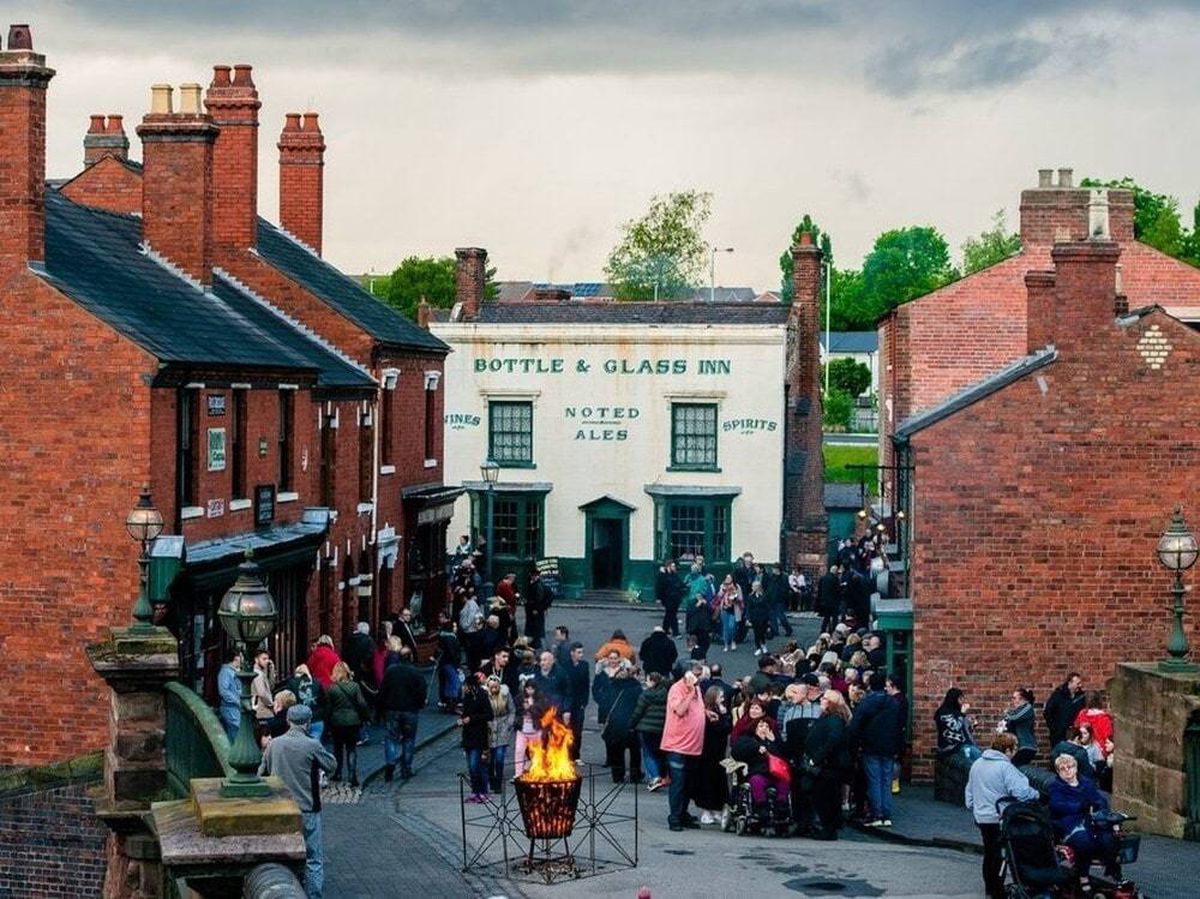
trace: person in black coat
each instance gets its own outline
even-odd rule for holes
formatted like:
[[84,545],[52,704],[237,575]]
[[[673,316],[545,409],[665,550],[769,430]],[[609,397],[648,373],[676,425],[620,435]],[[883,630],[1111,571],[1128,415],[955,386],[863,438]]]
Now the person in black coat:
[[409,648],[414,660],[418,658],[416,637],[413,627],[411,609],[405,607],[396,617],[393,627],[393,634],[399,638],[403,644]]
[[465,752],[472,793],[465,801],[473,803],[487,802],[487,773],[484,755],[489,745],[489,723],[493,716],[492,704],[478,674],[467,677],[459,710],[458,726],[462,728],[462,746]]
[[574,698],[574,688],[568,675],[562,666],[558,664],[553,653],[547,650],[542,652],[539,658],[539,669],[532,680],[538,691],[548,704],[556,708],[565,723],[569,723],[571,710]]
[[694,639],[699,659],[703,660],[707,655],[711,640],[712,615],[710,607],[702,592],[695,592],[688,598],[688,605],[685,611],[685,624],[686,632]]
[[788,788],[786,783],[773,775],[770,770],[770,754],[781,758],[782,747],[778,738],[774,722],[770,718],[762,717],[756,723],[753,730],[733,739],[730,753],[734,759],[747,765],[749,785],[754,813],[761,820],[769,819],[771,812],[769,805],[770,796],[769,789],[774,786],[776,803],[786,802]]
[[373,669],[373,660],[375,648],[375,644],[370,634],[370,626],[368,622],[362,621],[357,624],[354,633],[347,639],[342,656],[354,677],[360,684],[366,682],[374,685],[375,681]]
[[401,660],[387,667],[377,696],[377,703],[384,716],[386,728],[384,745],[385,755],[385,781],[392,782],[396,765],[400,763],[402,780],[413,777],[413,764],[419,713],[426,705],[428,689],[424,676],[410,663],[411,655],[402,652]]
[[841,693],[829,689],[821,697],[821,715],[810,727],[806,736],[804,760],[802,764],[803,779],[808,783],[820,827],[811,835],[816,839],[836,840],[841,823],[841,789],[851,765],[846,723],[850,717],[850,712]]
[[542,579],[539,571],[535,568],[530,572],[528,589],[525,594],[525,636],[529,638],[534,649],[540,649],[545,636],[545,616],[553,601],[553,593]]
[[815,611],[822,617],[821,631],[825,633],[832,633],[837,623],[840,601],[840,585],[838,565],[834,565],[818,579]]
[[641,645],[639,651],[643,669],[647,673],[657,673],[663,676],[668,677],[678,657],[678,650],[671,638],[665,633],[665,628],[657,625],[653,631]]
[[720,686],[714,685],[702,690],[704,698],[706,719],[703,746],[696,769],[696,775],[692,789],[691,799],[701,811],[700,824],[716,824],[728,800],[728,777],[721,763],[726,756],[732,726],[725,695]]
[[849,733],[852,742],[861,748],[867,784],[867,798],[872,817],[868,823],[874,826],[889,826],[891,816],[891,786],[894,774],[895,760],[901,751],[900,707],[886,692],[886,675],[882,672],[872,672],[870,680],[870,693],[857,705],[850,724]]
[[633,666],[626,660],[621,660],[611,678],[609,688],[610,706],[601,734],[606,750],[606,763],[610,768],[614,784],[625,781],[627,767],[625,758],[628,754],[628,771],[630,783],[636,784],[642,781],[641,748],[637,733],[632,726],[632,717],[642,690],[641,686],[633,676]]
[[683,597],[685,588],[677,574],[674,560],[666,560],[657,573],[655,584],[655,600],[664,607],[662,626],[664,631],[675,637],[679,635],[678,614],[679,607]]
[[577,760],[581,751],[583,726],[587,707],[590,699],[590,691],[591,667],[589,662],[584,659],[584,649],[582,643],[574,642],[571,647],[570,664],[565,671],[570,684],[569,723],[574,734],[574,738],[571,749],[571,758]]
[[1067,739],[1066,734],[1067,728],[1073,725],[1079,713],[1087,704],[1080,674],[1072,672],[1064,682],[1051,693],[1044,706],[1043,715],[1048,730],[1050,743],[1053,746]]

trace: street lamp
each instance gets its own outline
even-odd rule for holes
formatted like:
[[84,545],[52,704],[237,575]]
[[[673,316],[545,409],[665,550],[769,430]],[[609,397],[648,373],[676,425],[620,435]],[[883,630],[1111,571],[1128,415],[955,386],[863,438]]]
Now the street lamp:
[[733,253],[735,248],[731,247],[720,248],[712,246],[710,256],[710,303],[715,301],[715,260],[718,253]]
[[133,610],[134,625],[132,629],[139,632],[153,631],[153,610],[148,597],[148,581],[149,547],[163,530],[163,517],[153,504],[148,484],[143,484],[136,506],[128,513],[125,524],[127,531],[134,540],[140,542],[141,550],[138,561],[139,567],[139,587],[138,598]]
[[492,583],[492,566],[494,553],[493,546],[493,535],[494,487],[498,480],[500,468],[499,464],[493,459],[489,457],[480,466],[481,477],[487,486],[485,542],[486,546],[485,569],[488,584]]
[[250,549],[245,551],[245,560],[239,565],[237,580],[223,597],[217,611],[218,618],[230,639],[242,647],[242,667],[237,676],[241,683],[241,722],[228,760],[235,773],[226,778],[221,788],[221,795],[228,797],[258,797],[270,795],[271,789],[258,775],[261,753],[255,735],[255,719],[251,704],[251,684],[255,677],[251,652],[274,632],[277,610]]
[[1170,524],[1158,542],[1157,551],[1160,562],[1176,575],[1173,586],[1174,603],[1173,608],[1173,624],[1167,647],[1170,658],[1159,663],[1160,670],[1171,672],[1189,672],[1197,670],[1197,666],[1187,661],[1190,646],[1183,628],[1184,598],[1186,590],[1183,581],[1183,572],[1194,565],[1200,553],[1196,538],[1187,528],[1183,519],[1181,507],[1176,506]]

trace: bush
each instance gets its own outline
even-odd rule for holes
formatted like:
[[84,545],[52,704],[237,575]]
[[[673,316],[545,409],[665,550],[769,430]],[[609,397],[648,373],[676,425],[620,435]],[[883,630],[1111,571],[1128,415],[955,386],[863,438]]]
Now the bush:
[[871,371],[868,366],[849,357],[839,357],[828,363],[828,372],[830,389],[847,392],[852,398],[862,395],[871,387]]
[[835,430],[844,431],[849,430],[853,414],[854,400],[845,390],[832,389],[823,396],[823,423],[826,430]]

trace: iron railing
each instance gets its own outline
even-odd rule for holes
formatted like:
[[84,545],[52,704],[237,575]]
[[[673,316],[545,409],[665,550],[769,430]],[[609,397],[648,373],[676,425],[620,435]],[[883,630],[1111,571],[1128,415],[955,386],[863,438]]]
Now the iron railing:
[[182,684],[172,681],[165,684],[166,719],[165,754],[169,789],[178,799],[190,796],[190,781],[194,778],[228,777],[234,773],[228,762],[230,743],[217,716],[195,692]]

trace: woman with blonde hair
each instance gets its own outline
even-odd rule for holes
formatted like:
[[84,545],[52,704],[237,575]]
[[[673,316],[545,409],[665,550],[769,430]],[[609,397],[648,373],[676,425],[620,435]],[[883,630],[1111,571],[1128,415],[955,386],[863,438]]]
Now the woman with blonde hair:
[[820,702],[821,715],[809,728],[805,742],[805,752],[801,768],[805,778],[811,782],[813,804],[819,824],[813,834],[814,839],[836,840],[841,826],[841,793],[846,774],[851,765],[847,729],[851,713],[841,693],[831,689],[822,694]]
[[326,695],[328,719],[333,738],[337,768],[331,780],[341,781],[344,756],[349,775],[351,787],[358,787],[357,766],[357,746],[360,727],[370,716],[370,709],[358,684],[354,682],[348,665],[342,660],[334,665],[331,675],[331,685]]
[[492,717],[488,723],[489,739],[489,763],[488,778],[491,793],[502,793],[507,752],[514,735],[515,705],[508,686],[504,684],[498,675],[492,674],[486,679],[486,688],[492,711]]

